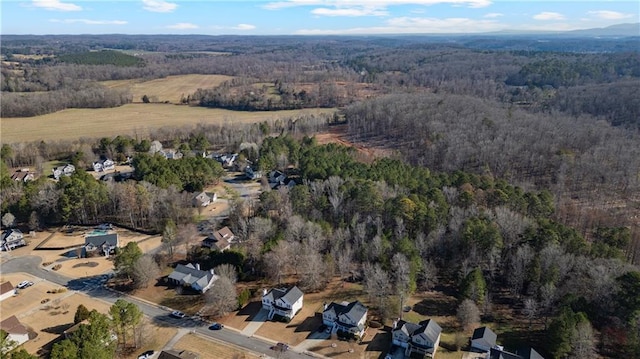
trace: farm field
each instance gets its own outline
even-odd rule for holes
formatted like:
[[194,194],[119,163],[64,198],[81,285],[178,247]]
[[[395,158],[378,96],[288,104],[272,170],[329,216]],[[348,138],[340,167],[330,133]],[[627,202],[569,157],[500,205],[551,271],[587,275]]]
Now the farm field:
[[116,108],[94,109],[69,109],[41,116],[31,117],[3,118],[0,124],[0,129],[3,143],[14,143],[36,141],[76,140],[80,138],[94,138],[109,137],[118,135],[141,136],[148,136],[153,129],[164,127],[183,127],[194,126],[198,124],[215,124],[228,126],[235,124],[248,124],[266,121],[271,122],[280,119],[286,119],[297,116],[317,114],[332,114],[335,109],[310,109],[275,111],[245,112],[167,104],[129,104]]
[[190,75],[185,75],[169,76],[165,78],[151,80],[143,82],[139,79],[105,81],[100,83],[109,88],[129,88],[133,98],[133,102],[142,102],[142,97],[146,95],[154,102],[162,102],[179,103],[182,96],[187,96],[193,93],[200,88],[204,89],[218,86],[223,82],[233,79],[233,76],[216,75],[188,74]]

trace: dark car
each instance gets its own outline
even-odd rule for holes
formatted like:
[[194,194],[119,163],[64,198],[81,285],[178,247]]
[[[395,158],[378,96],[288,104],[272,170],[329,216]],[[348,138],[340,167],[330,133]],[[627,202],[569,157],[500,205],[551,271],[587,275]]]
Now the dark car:
[[276,351],[283,352],[289,350],[289,345],[285,343],[279,342],[274,346],[271,348]]
[[224,326],[223,324],[219,323],[214,323],[209,326],[210,331],[211,330],[221,330]]

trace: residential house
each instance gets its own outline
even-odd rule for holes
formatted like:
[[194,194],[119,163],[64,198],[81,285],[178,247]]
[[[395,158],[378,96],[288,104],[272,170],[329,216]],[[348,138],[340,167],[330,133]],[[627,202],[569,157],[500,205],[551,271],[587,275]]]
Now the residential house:
[[303,305],[303,292],[296,286],[288,289],[282,288],[281,289],[275,288],[268,291],[264,288],[262,299],[262,307],[269,311],[268,318],[270,321],[276,315],[286,318],[288,322],[300,311]]
[[323,312],[323,323],[331,328],[333,333],[341,331],[354,335],[361,339],[364,334],[368,310],[360,301],[337,303],[333,302],[328,305],[325,304]]
[[477,328],[475,329],[471,338],[471,348],[481,352],[489,352],[491,348],[496,346],[497,335],[489,328],[485,326],[486,327]]
[[392,343],[405,349],[405,355],[410,356],[416,354],[420,356],[434,357],[438,348],[442,329],[434,320],[430,319],[417,324],[400,320],[394,322],[392,332]]
[[115,162],[109,159],[104,159],[93,163],[93,167],[94,171],[99,172],[114,170],[115,168]]
[[15,293],[15,289],[11,282],[9,281],[5,281],[7,282],[3,282],[0,286],[0,301],[4,300],[14,295]]
[[210,157],[211,158],[217,161],[225,168],[227,168],[233,166],[238,157],[238,153],[234,153],[230,154],[211,154]]
[[202,246],[208,247],[215,250],[222,251],[226,250],[230,248],[230,244],[234,242],[235,236],[227,226],[226,226],[218,230],[214,231],[212,235],[203,240]]
[[181,350],[172,349],[168,350],[165,350],[161,351],[158,357],[158,359],[200,359],[199,355],[193,352],[186,350]]
[[278,183],[284,182],[285,178],[286,180],[286,175],[282,172],[278,170],[274,170],[274,171],[269,172],[268,178],[268,182],[273,184]]
[[28,168],[24,168],[17,171],[12,174],[11,179],[15,181],[20,182],[26,183],[26,182],[34,180],[35,178],[34,174],[30,172]]
[[217,194],[214,193],[213,196],[209,196],[206,192],[200,192],[200,193],[195,196],[194,195],[193,202],[192,200],[194,206],[199,207],[206,207],[217,199]]
[[21,231],[17,229],[8,229],[1,233],[3,234],[0,237],[0,250],[5,251],[9,251],[17,247],[24,246],[27,244]]
[[16,343],[16,346],[20,345],[24,343],[29,340],[29,332],[27,328],[23,325],[20,322],[15,315],[13,315],[5,319],[0,322],[0,329],[5,331],[8,334],[7,339]]
[[501,347],[495,347],[490,349],[488,359],[544,359],[544,357],[542,356],[532,348],[522,348],[516,351],[515,353],[506,351]]
[[200,264],[194,265],[190,263],[186,265],[178,264],[173,272],[168,277],[169,281],[177,285],[190,288],[201,293],[204,293],[213,286],[214,283],[219,277],[215,274],[213,269],[208,270],[210,271],[200,270]]
[[183,154],[180,152],[174,149],[163,149],[158,152],[167,159],[172,159],[177,160],[183,158]]
[[53,175],[56,180],[63,176],[71,176],[75,171],[75,166],[71,164],[65,164],[67,165],[57,167],[53,169]]
[[262,177],[261,172],[259,171],[254,170],[251,166],[247,165],[244,170],[245,175],[248,179],[252,180],[257,179]]
[[85,244],[84,246],[87,253],[92,252],[99,251],[99,253],[106,256],[107,255],[114,253],[119,244],[118,237],[118,233],[110,233],[112,234],[92,235],[85,237]]

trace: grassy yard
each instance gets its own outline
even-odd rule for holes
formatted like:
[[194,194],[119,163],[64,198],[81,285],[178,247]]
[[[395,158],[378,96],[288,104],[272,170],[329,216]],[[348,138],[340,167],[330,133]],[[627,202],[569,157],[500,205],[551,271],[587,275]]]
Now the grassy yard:
[[335,109],[309,109],[278,111],[265,111],[245,112],[167,104],[129,104],[120,107],[97,109],[69,109],[45,115],[25,118],[3,118],[0,127],[3,142],[14,143],[37,141],[77,140],[79,138],[94,138],[109,137],[118,135],[141,136],[147,136],[152,130],[164,127],[177,127],[186,128],[200,124],[214,124],[221,125],[248,124],[266,121],[272,122],[278,119],[285,119],[302,115],[323,113],[328,114],[333,113]]

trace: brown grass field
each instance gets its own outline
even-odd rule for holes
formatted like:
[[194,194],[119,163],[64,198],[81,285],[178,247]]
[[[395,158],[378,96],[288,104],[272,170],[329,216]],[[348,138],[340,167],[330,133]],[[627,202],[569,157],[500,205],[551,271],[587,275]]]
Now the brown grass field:
[[174,349],[181,350],[188,350],[199,354],[201,359],[223,359],[246,358],[246,359],[253,358],[258,358],[258,356],[238,348],[233,347],[230,345],[225,345],[202,337],[196,334],[189,333],[179,340],[174,347]]
[[37,141],[75,140],[79,138],[94,138],[109,137],[118,135],[141,136],[147,136],[151,130],[163,127],[188,127],[200,124],[214,124],[225,125],[258,123],[263,121],[272,122],[278,119],[285,119],[302,115],[334,113],[335,109],[312,109],[254,112],[245,112],[167,104],[130,104],[115,108],[95,109],[69,109],[46,115],[24,118],[3,118],[0,122],[1,139],[3,143],[15,143]]
[[233,76],[219,75],[212,75],[190,74],[189,75],[167,76],[169,77],[147,81],[141,81],[140,79],[105,81],[100,83],[109,88],[129,88],[133,96],[133,102],[142,102],[141,98],[146,95],[155,102],[161,102],[168,101],[172,103],[179,103],[182,96],[190,95],[200,88],[205,89],[217,86],[223,82],[233,79]]

